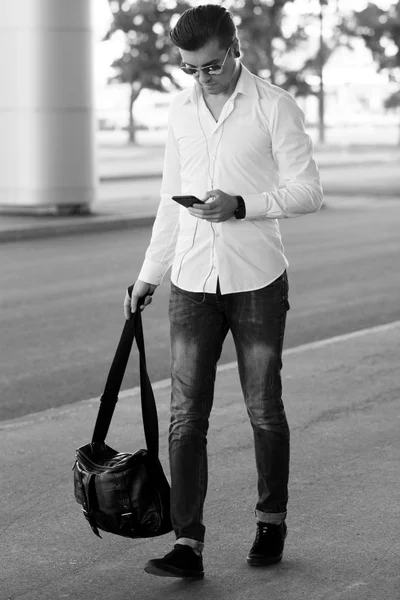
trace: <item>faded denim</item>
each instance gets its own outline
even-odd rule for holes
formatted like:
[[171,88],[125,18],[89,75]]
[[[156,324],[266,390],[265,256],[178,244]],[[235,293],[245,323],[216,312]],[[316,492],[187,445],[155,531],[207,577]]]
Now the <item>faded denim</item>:
[[239,373],[243,394],[254,435],[255,454],[258,477],[258,500],[255,508],[257,518],[265,522],[278,522],[286,517],[289,468],[289,429],[282,400],[281,361],[287,310],[289,310],[287,276],[285,272],[270,285],[259,290],[221,295],[219,285],[215,294],[187,292],[171,284],[169,311],[171,344],[171,418],[169,434],[169,451],[171,474],[171,514],[173,527],[178,540],[201,549],[204,541],[203,507],[207,489],[207,453],[206,449],[209,418],[213,403],[216,369],[224,341],[229,329],[232,333],[237,353]]

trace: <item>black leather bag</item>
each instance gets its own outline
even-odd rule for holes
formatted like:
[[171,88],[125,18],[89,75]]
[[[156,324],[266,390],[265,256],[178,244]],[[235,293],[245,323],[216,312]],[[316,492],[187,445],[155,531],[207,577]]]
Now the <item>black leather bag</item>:
[[[126,321],[122,333],[100,402],[100,406],[91,442],[77,449],[75,463],[73,467],[75,500],[82,506],[83,513],[94,533],[100,537],[99,530],[130,538],[140,538],[160,536],[173,530],[170,519],[170,487],[158,458],[159,446],[158,417],[152,387],[147,373],[141,314],[139,308],[129,321]],[[133,453],[119,452],[104,443],[118,399],[118,395],[134,339],[138,347],[140,359],[140,383],[143,424],[147,449],[141,449]]]

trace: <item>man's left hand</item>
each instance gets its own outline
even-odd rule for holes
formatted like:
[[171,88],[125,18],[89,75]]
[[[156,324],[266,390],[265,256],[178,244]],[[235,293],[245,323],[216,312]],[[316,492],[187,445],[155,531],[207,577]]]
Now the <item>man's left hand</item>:
[[238,201],[236,197],[227,194],[218,189],[208,191],[202,199],[205,203],[208,199],[213,198],[213,200],[203,205],[195,204],[188,209],[191,215],[198,218],[217,223],[226,221],[232,217],[238,205]]

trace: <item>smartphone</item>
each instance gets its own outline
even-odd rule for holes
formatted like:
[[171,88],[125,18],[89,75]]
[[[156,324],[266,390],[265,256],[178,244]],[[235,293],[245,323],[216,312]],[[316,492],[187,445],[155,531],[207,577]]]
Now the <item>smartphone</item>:
[[203,201],[192,195],[181,195],[179,196],[172,196],[173,201],[174,200],[183,206],[187,208],[191,207],[192,205],[197,203],[200,204],[204,203]]

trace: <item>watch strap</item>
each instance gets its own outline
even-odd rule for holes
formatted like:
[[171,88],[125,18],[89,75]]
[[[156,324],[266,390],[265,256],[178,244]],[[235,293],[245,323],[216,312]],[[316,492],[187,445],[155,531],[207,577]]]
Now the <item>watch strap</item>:
[[235,218],[238,219],[244,219],[246,216],[246,206],[244,200],[242,196],[236,196],[236,197],[238,201],[238,205],[234,213]]

